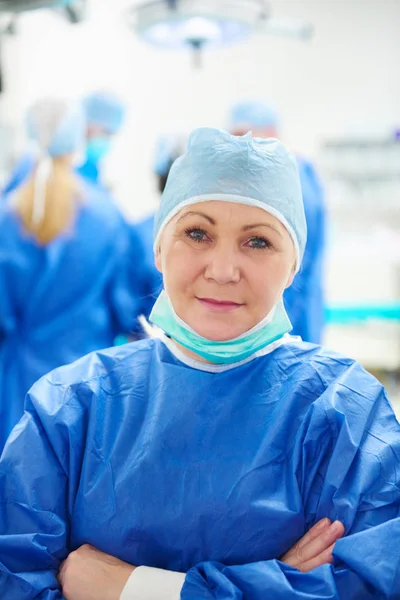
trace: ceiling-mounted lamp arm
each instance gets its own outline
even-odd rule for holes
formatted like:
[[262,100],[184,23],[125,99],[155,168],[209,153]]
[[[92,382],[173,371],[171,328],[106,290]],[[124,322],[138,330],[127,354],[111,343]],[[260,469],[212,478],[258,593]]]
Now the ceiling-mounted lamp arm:
[[10,19],[10,21],[7,27],[5,32],[9,35],[13,36],[17,34],[17,26],[18,16],[17,14],[13,14]]
[[73,24],[77,24],[80,20],[79,16],[76,11],[76,9],[72,6],[66,6],[64,9],[66,16],[68,21]]
[[200,69],[202,66],[202,52],[204,45],[204,41],[200,40],[193,40],[189,43],[192,48],[192,55],[193,67],[196,69]]
[[68,21],[72,24],[76,24],[81,23],[84,19],[86,7],[86,0],[74,0],[63,6],[63,11]]
[[16,35],[17,31],[17,25],[18,15],[13,13],[9,15],[8,16],[8,20],[2,22],[0,26],[0,35],[5,35],[11,36]]
[[174,11],[177,10],[177,6],[178,0],[166,0],[167,4],[169,9],[174,10]]
[[12,20],[18,15],[28,12],[44,9],[50,9],[55,11],[60,14],[72,24],[80,23],[84,20],[87,0],[0,0],[0,14],[2,19],[9,14],[10,22],[4,29],[0,23],[4,33],[14,34],[15,24]]
[[271,13],[269,4],[267,0],[259,0],[260,10],[260,17],[262,20],[266,20],[270,15]]

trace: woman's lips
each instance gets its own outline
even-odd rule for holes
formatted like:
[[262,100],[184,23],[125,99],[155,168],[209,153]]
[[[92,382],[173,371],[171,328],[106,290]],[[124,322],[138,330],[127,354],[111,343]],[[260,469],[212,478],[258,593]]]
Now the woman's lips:
[[207,308],[212,311],[219,312],[230,312],[239,308],[243,306],[243,304],[237,303],[230,301],[224,301],[218,300],[211,298],[203,298],[197,297],[198,301]]

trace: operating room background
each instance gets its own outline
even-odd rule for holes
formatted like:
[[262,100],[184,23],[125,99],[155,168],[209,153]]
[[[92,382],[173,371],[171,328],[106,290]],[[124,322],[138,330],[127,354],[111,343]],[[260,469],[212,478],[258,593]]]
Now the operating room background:
[[400,397],[398,378],[400,366],[400,202],[400,141],[396,135],[400,128],[400,79],[398,75],[400,0],[273,0],[271,4],[276,14],[310,21],[316,29],[311,42],[256,34],[246,41],[226,48],[204,51],[201,68],[195,68],[190,51],[163,51],[140,42],[124,18],[124,11],[134,2],[125,0],[91,0],[85,23],[72,26],[50,11],[43,10],[21,15],[15,36],[2,36],[1,52],[4,90],[0,96],[1,156],[1,179],[24,148],[23,117],[27,106],[38,97],[48,94],[78,97],[97,88],[111,89],[121,96],[130,109],[128,119],[112,150],[105,166],[106,177],[117,201],[129,218],[138,219],[150,213],[157,205],[158,195],[152,169],[154,148],[159,134],[178,131],[184,133],[200,125],[226,126],[228,108],[240,98],[261,98],[273,103],[281,115],[282,139],[294,150],[315,160],[324,179],[330,220],[327,250],[326,287],[329,322],[325,338],[327,345],[357,358],[384,380],[393,398]]

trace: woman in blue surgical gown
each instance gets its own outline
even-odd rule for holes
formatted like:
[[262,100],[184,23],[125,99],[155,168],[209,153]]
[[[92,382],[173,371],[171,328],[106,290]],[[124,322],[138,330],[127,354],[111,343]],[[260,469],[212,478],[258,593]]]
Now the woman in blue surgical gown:
[[93,600],[266,600],[399,600],[400,594],[400,428],[382,386],[353,360],[292,337],[282,297],[300,267],[307,238],[297,163],[278,140],[235,137],[220,130],[202,129],[191,135],[188,152],[174,164],[155,221],[156,262],[164,277],[164,288],[150,316],[158,334],[150,339],[88,355],[71,365],[54,371],[34,385],[27,398],[24,417],[11,434],[0,462],[0,597],[9,600]]
[[37,142],[41,154],[33,176],[2,202],[0,216],[0,452],[13,426],[22,417],[25,394],[37,379],[56,367],[69,363],[91,351],[112,345],[117,334],[130,332],[140,311],[142,247],[138,240],[134,261],[130,259],[127,250],[132,253],[132,240],[126,224],[106,194],[86,183],[73,172],[72,156],[84,139],[85,120],[78,107],[56,100],[39,101],[30,111],[28,120],[30,135]]

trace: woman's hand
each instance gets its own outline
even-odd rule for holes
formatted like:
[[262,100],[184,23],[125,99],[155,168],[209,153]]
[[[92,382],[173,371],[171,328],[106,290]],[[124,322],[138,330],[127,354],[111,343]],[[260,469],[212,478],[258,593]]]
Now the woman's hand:
[[[102,552],[89,545],[84,545],[69,555],[62,565],[58,575],[58,579],[64,596],[68,600],[119,600],[123,590],[129,578],[135,567]],[[286,553],[279,560],[304,572],[308,572],[324,564],[333,563],[332,552],[335,542],[343,536],[345,531],[343,524],[338,521],[333,523],[328,519],[323,519],[311,529]]]
[[323,519],[315,525],[285,554],[279,559],[283,562],[298,569],[303,572],[308,572],[324,564],[332,564],[333,560],[332,553],[335,542],[343,536],[345,532],[344,526],[341,522],[337,521],[333,523],[328,519]]
[[123,590],[129,578],[135,567],[116,558],[104,553],[89,545],[84,545],[70,554],[62,564],[58,575],[58,579],[65,600],[119,600]]

